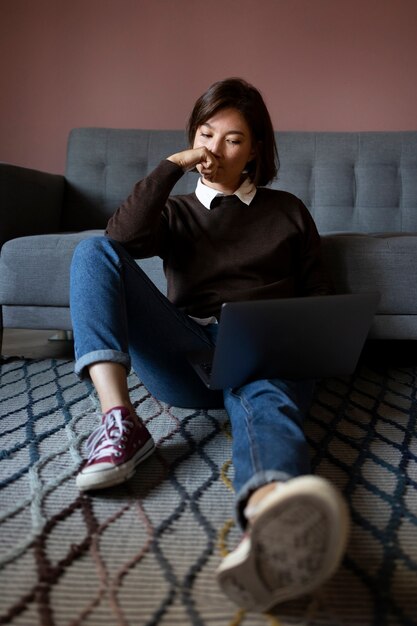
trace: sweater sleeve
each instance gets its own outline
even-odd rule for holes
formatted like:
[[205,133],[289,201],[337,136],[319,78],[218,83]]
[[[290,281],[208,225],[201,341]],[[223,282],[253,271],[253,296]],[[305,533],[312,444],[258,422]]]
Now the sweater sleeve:
[[163,160],[147,177],[136,183],[131,194],[118,208],[108,222],[106,230],[106,235],[122,244],[135,258],[143,258],[153,256],[163,256],[167,245],[168,227],[166,212],[166,204],[174,186],[183,174],[183,170],[175,164],[168,160]]
[[326,295],[332,292],[330,281],[322,261],[320,236],[318,232],[314,221],[306,207],[300,202],[304,216],[305,231],[304,248],[301,252],[302,256],[300,266],[300,282],[302,290],[302,295],[312,296],[315,295]]

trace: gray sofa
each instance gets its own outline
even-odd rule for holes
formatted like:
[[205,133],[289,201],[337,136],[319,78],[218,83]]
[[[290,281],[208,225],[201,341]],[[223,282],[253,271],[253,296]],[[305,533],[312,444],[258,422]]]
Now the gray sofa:
[[[281,165],[278,178],[273,187],[290,191],[302,199],[313,215],[322,238],[324,258],[337,293],[380,290],[381,300],[370,334],[375,339],[417,339],[417,284],[416,277],[417,243],[417,131],[375,133],[277,132],[277,141]],[[69,293],[69,267],[74,248],[81,239],[102,231],[109,217],[118,205],[130,192],[135,182],[150,172],[160,160],[186,146],[185,135],[180,131],[161,131],[86,128],[73,130],[69,137],[65,177],[0,163],[0,300],[3,328],[70,330]],[[159,259],[146,259],[140,263],[163,292],[164,279]],[[196,174],[186,174],[173,191],[181,193],[194,191]]]

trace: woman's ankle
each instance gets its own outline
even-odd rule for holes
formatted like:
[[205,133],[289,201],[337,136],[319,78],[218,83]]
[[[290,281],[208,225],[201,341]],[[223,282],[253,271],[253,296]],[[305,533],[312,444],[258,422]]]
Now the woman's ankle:
[[141,423],[141,421],[137,414],[135,409],[130,402],[121,402],[115,405],[109,406],[105,405],[101,407],[102,413],[103,415],[110,412],[111,410],[116,409],[124,408],[129,414],[129,418],[136,423]]
[[281,484],[281,481],[274,481],[261,486],[252,493],[247,502],[246,506],[244,510],[244,514],[249,523],[252,517],[253,518],[257,511],[262,500],[273,491],[274,491],[277,485]]

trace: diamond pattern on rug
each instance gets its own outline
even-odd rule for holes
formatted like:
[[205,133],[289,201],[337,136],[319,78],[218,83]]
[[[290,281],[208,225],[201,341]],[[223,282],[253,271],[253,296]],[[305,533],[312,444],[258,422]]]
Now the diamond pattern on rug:
[[344,492],[352,511],[352,532],[346,556],[334,578],[312,596],[278,606],[270,615],[257,615],[239,610],[219,591],[213,574],[221,559],[238,543],[240,533],[234,521],[230,429],[226,413],[221,410],[193,410],[167,406],[151,397],[134,374],[129,376],[129,386],[136,408],[157,442],[157,452],[142,464],[127,484],[92,495],[78,493],[74,478],[81,461],[85,439],[98,422],[97,403],[89,383],[79,381],[73,373],[73,361],[48,359],[35,361],[9,360],[1,365],[0,431],[0,535],[0,623],[26,626],[99,625],[227,625],[380,626],[417,624],[417,487],[416,368],[379,368],[362,365],[354,377],[320,382],[306,428],[314,471],[330,479]]

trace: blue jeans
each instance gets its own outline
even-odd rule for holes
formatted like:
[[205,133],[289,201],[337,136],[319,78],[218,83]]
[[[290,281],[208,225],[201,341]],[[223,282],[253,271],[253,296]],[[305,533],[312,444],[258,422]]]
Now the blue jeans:
[[311,402],[314,386],[313,381],[260,380],[221,392],[208,390],[187,362],[186,353],[213,346],[215,342],[217,325],[201,326],[173,305],[157,288],[120,244],[106,237],[94,237],[83,241],[75,249],[71,270],[71,306],[76,356],[75,371],[81,378],[88,373],[87,366],[100,361],[110,361],[122,364],[128,372],[132,367],[149,392],[160,400],[174,406],[204,408],[225,407],[230,418],[233,438],[232,455],[238,520],[244,527],[243,509],[248,498],[255,489],[273,480],[284,480],[310,472],[309,453],[303,430],[303,422]]

